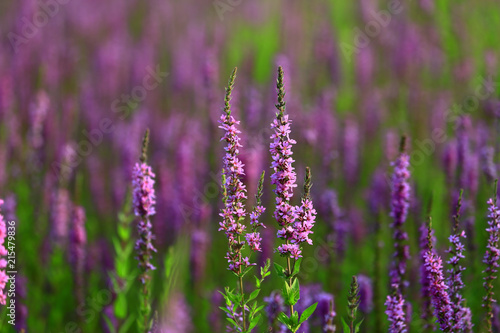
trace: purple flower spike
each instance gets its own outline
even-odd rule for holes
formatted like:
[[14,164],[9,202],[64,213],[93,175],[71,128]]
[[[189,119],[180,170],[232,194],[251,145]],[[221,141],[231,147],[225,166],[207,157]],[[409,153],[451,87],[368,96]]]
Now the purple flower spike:
[[[225,257],[228,261],[229,269],[236,273],[240,273],[242,269],[250,265],[249,261],[242,258],[241,251],[244,245],[244,241],[241,238],[245,233],[246,226],[240,222],[247,214],[243,201],[247,199],[246,188],[241,179],[245,174],[243,169],[244,165],[238,156],[241,146],[239,134],[241,133],[236,126],[240,123],[231,115],[230,105],[231,95],[236,74],[235,68],[230,78],[226,90],[224,114],[220,116],[219,127],[226,132],[220,141],[224,140],[227,144],[225,148],[226,153],[223,159],[223,183],[222,181],[224,207],[219,215],[224,219],[219,224],[220,226],[219,231],[224,231],[229,242],[229,249]],[[260,250],[260,238],[258,233],[252,233],[247,235],[247,240],[251,248]],[[258,224],[258,218],[259,214],[256,209],[252,217],[255,228]]]
[[[8,277],[6,273],[5,269],[7,265],[7,262],[4,257],[9,253],[5,247],[5,239],[7,235],[7,228],[3,216],[0,212],[0,304],[6,305],[7,292],[6,291],[6,285],[8,281]],[[1,198],[0,201],[0,206],[2,206],[4,202]]]
[[274,215],[278,223],[282,227],[277,233],[277,237],[284,240],[285,244],[278,246],[277,251],[283,256],[298,260],[301,256],[301,243],[306,242],[312,245],[312,240],[308,237],[314,224],[316,212],[312,205],[311,199],[309,193],[311,185],[311,177],[309,168],[307,168],[304,189],[304,197],[302,198],[301,205],[297,207],[291,206],[290,201],[293,196],[293,190],[296,186],[296,176],[293,165],[292,146],[297,142],[289,137],[291,131],[290,126],[291,122],[285,113],[284,88],[284,76],[283,69],[279,66],[277,83],[278,91],[278,104],[275,105],[278,111],[271,125],[274,132],[270,137],[273,141],[270,145],[270,152],[273,160],[271,166],[274,172],[271,176],[271,184],[276,185],[274,192],[276,195],[276,208]]
[[431,227],[429,223],[428,236],[429,241],[428,246],[428,250],[424,256],[425,262],[425,267],[428,274],[431,296],[432,304],[434,308],[434,313],[440,326],[442,332],[452,332],[453,324],[453,310],[450,297],[448,291],[448,287],[445,282],[443,271],[442,259],[435,252],[430,241],[432,237],[431,234]]
[[385,303],[386,307],[386,313],[390,322],[389,329],[389,333],[407,333],[404,306],[405,302],[401,294],[397,293],[389,296],[388,295]]
[[156,198],[154,188],[154,180],[155,174],[152,172],[151,167],[144,162],[140,163],[136,163],[133,169],[133,177],[132,181],[133,189],[133,203],[135,215],[142,218],[146,218],[155,214],[155,210]]
[[[493,305],[496,301],[494,298],[494,288],[493,281],[497,278],[496,274],[498,270],[500,257],[499,239],[500,229],[500,211],[496,203],[496,192],[495,195],[495,200],[490,198],[487,202],[489,206],[489,219],[487,231],[489,235],[486,252],[483,261],[486,265],[486,269],[482,272],[485,273],[483,286],[486,290],[486,295],[483,299],[483,306],[486,310],[487,332],[492,332],[493,309]],[[497,187],[497,183],[495,181],[495,188]]]
[[462,273],[465,269],[460,263],[461,259],[465,258],[464,253],[465,248],[460,239],[462,238],[466,238],[465,231],[459,231],[459,222],[462,196],[462,192],[460,192],[456,213],[454,216],[455,225],[454,223],[453,233],[449,238],[451,245],[447,252],[451,255],[447,263],[451,267],[448,271],[447,284],[449,288],[449,293],[452,304],[453,316],[453,332],[461,332],[467,328],[473,326],[470,320],[470,309],[463,306],[465,301],[461,293],[464,286],[462,279]]
[[[393,234],[395,251],[393,257],[389,274],[391,286],[393,287],[393,296],[389,296],[392,300],[387,300],[386,304],[390,306],[395,306],[396,297],[403,297],[404,291],[408,282],[404,280],[407,264],[409,257],[409,246],[405,243],[408,238],[407,232],[403,229],[404,223],[408,214],[410,197],[410,190],[409,179],[410,175],[409,168],[409,156],[405,151],[405,146],[406,138],[403,136],[400,147],[400,154],[396,161],[392,164],[394,168],[392,180],[391,207],[391,211],[390,215],[393,219],[391,226],[394,229]],[[404,310],[408,316],[409,307],[406,303]],[[394,310],[386,309],[392,314],[394,314]]]

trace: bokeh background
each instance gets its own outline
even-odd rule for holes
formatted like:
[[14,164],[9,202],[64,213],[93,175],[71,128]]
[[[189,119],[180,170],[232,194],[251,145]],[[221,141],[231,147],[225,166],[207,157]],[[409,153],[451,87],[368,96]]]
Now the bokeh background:
[[[166,332],[224,332],[223,301],[217,290],[236,284],[223,258],[228,245],[223,233],[217,231],[221,206],[220,177],[223,150],[217,121],[222,111],[225,85],[233,67],[238,67],[232,111],[241,122],[243,145],[242,154],[251,206],[261,171],[266,170],[264,189],[264,250],[256,259],[260,264],[269,256],[280,262],[272,247],[275,240],[274,199],[270,183],[269,125],[275,115],[277,65],[284,67],[287,109],[293,122],[291,136],[298,142],[294,149],[298,179],[303,179],[306,165],[312,167],[313,199],[318,212],[313,245],[306,247],[301,283],[304,303],[334,297],[338,331],[346,314],[346,299],[351,275],[362,276],[362,332],[387,332],[384,301],[389,292],[387,270],[393,250],[389,218],[390,164],[397,156],[400,136],[406,134],[411,158],[412,208],[405,227],[410,236],[409,293],[414,310],[411,332],[422,332],[419,268],[419,228],[431,214],[436,232],[436,249],[445,257],[458,190],[465,189],[461,226],[467,232],[464,291],[478,333],[484,318],[482,276],[486,236],[486,199],[494,195],[493,182],[498,170],[498,152],[500,12],[497,1],[404,0],[318,1],[256,1],[252,0],[178,1],[17,0],[0,2],[0,196],[5,199],[2,214],[17,222],[16,247],[16,332],[75,332],[136,331],[138,281],[134,252],[126,246],[136,239],[135,224],[130,204],[131,169],[139,159],[142,136],[147,127],[151,130],[149,161],[156,174],[157,213],[152,219],[156,240],[153,306]],[[73,239],[73,206],[84,207],[86,239]],[[260,300],[279,289],[279,279],[274,275],[264,284]],[[86,257],[83,267],[73,264],[75,241]],[[4,307],[0,322],[1,332],[13,332]],[[320,333],[323,318],[319,312],[308,329]],[[256,332],[267,331],[267,317]]]

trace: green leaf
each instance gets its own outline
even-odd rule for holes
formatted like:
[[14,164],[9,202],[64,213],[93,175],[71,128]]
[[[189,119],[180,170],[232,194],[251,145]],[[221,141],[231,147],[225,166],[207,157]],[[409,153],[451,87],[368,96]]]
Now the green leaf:
[[274,267],[279,277],[284,278],[282,279],[286,279],[285,268],[280,265],[276,263],[274,263]]
[[300,266],[301,264],[302,258],[300,258],[295,262],[292,274],[292,276],[294,276],[298,274],[300,270]]
[[105,315],[103,316],[105,321],[108,328],[111,333],[116,333],[116,329],[112,323],[109,317]]
[[283,293],[284,301],[286,305],[293,305],[292,295],[291,288],[287,285],[289,284],[285,282],[283,288]]
[[342,319],[342,322],[344,333],[351,333],[350,330],[349,325],[345,322],[344,318],[340,318]]
[[227,313],[231,315],[232,314],[231,311],[224,307],[219,307],[220,309]]
[[118,228],[118,234],[120,238],[120,239],[124,240],[128,240],[130,237],[131,232],[131,228],[127,228],[120,226]]
[[130,328],[132,324],[135,320],[135,316],[131,315],[130,315],[122,325],[119,330],[119,333],[126,333]]
[[126,297],[123,293],[119,293],[121,294],[118,294],[114,305],[114,312],[117,318],[122,319],[124,319],[127,315],[127,301]]
[[261,285],[261,280],[256,276],[254,276],[256,281],[256,288],[260,289]]
[[292,297],[293,300],[292,305],[295,305],[300,298],[300,289],[299,282],[297,278],[295,278],[294,282],[293,282],[291,287]]
[[259,322],[261,318],[261,315],[258,315],[258,316],[252,319],[249,325],[248,329],[249,333]]
[[253,266],[248,266],[241,274],[237,274],[239,278],[240,277],[244,277],[249,271],[253,269]]
[[297,311],[295,311],[291,317],[290,320],[291,318],[291,323],[295,329],[298,329],[299,323],[299,315]]
[[285,324],[289,329],[290,327],[290,320],[289,318],[285,313],[281,312],[278,317],[278,319],[281,323]]
[[360,327],[364,319],[363,317],[355,326],[355,333],[358,333],[360,329]]
[[257,289],[253,291],[250,295],[246,302],[248,303],[250,301],[254,299],[259,295],[260,289]]
[[312,315],[316,308],[318,303],[314,303],[314,304],[310,306],[302,312],[299,323],[300,324],[304,323],[308,318]]
[[240,327],[233,319],[226,317],[226,318],[227,320],[235,326],[233,327],[240,328]]

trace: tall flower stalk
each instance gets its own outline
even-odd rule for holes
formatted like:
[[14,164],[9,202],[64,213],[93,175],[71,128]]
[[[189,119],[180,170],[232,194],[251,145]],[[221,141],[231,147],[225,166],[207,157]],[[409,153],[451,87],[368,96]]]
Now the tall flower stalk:
[[486,291],[486,295],[484,296],[482,305],[486,311],[486,331],[492,333],[493,309],[493,305],[496,301],[494,298],[494,288],[493,281],[497,278],[496,274],[498,270],[500,257],[499,237],[500,235],[500,211],[497,205],[497,181],[495,181],[495,193],[494,198],[490,198],[487,202],[489,207],[489,213],[488,218],[489,218],[487,231],[489,235],[487,245],[487,249],[482,262],[487,266],[483,272],[484,274],[484,281],[483,285]]
[[149,128],[145,134],[142,147],[142,154],[140,159],[140,163],[136,163],[133,169],[133,176],[132,180],[133,192],[133,201],[134,213],[139,219],[137,226],[138,234],[138,238],[135,247],[140,270],[140,280],[142,284],[142,289],[140,307],[141,314],[138,319],[138,324],[140,332],[145,332],[149,331],[150,326],[151,308],[149,299],[150,295],[150,281],[151,279],[150,272],[156,269],[151,262],[153,252],[157,252],[152,243],[154,237],[152,233],[152,226],[149,218],[156,213],[155,210],[156,198],[154,189],[155,175],[152,171],[151,167],[146,163],[147,159],[147,149],[149,142]]
[[276,118],[271,124],[271,128],[274,132],[271,136],[270,152],[272,156],[272,162],[271,167],[274,172],[271,176],[271,183],[277,187],[273,190],[276,195],[276,207],[274,216],[281,228],[277,234],[278,238],[283,239],[285,243],[278,246],[277,250],[281,256],[286,257],[287,263],[286,269],[275,263],[275,267],[279,276],[284,279],[284,299],[290,310],[290,317],[281,312],[279,320],[293,332],[297,332],[301,325],[313,313],[318,303],[313,304],[303,312],[300,318],[294,307],[300,296],[299,282],[296,276],[299,272],[302,253],[301,244],[305,242],[311,245],[313,241],[308,237],[315,222],[316,211],[313,207],[310,195],[311,183],[311,171],[307,167],[304,185],[304,193],[300,206],[293,206],[290,202],[293,196],[293,190],[296,186],[296,175],[293,167],[292,146],[297,142],[290,138],[291,128],[291,121],[285,111],[284,73],[282,67],[278,67],[277,86],[278,98]]
[[[7,256],[8,252],[6,248],[7,228],[3,215],[0,212],[0,305],[6,305],[7,296],[6,287],[9,278],[6,272],[7,261],[3,258]],[[0,198],[0,207],[3,205],[4,201]]]
[[258,229],[265,226],[259,222],[259,217],[266,210],[261,204],[263,186],[264,172],[261,176],[258,189],[256,206],[250,215],[251,232],[246,232],[245,218],[247,214],[243,201],[247,199],[246,188],[241,179],[245,174],[243,169],[244,165],[238,157],[241,146],[239,134],[241,133],[236,127],[239,123],[231,114],[230,100],[236,76],[237,69],[235,68],[230,77],[226,90],[224,112],[220,119],[220,127],[226,132],[222,138],[227,144],[225,148],[226,153],[223,159],[222,186],[224,207],[219,215],[224,219],[220,223],[219,231],[224,231],[227,238],[229,247],[225,258],[228,260],[229,268],[237,277],[239,281],[239,293],[235,294],[228,287],[223,295],[226,300],[226,307],[222,308],[227,314],[228,321],[240,332],[250,332],[257,324],[260,319],[258,307],[248,307],[247,303],[251,301],[257,296],[263,279],[271,273],[268,272],[270,261],[261,270],[261,278],[256,280],[256,290],[246,299],[243,276],[256,264],[250,262],[249,257],[243,257],[243,252],[245,245],[245,240],[252,251],[261,251],[261,238]]
[[394,170],[392,181],[391,206],[391,212],[390,214],[393,219],[392,226],[395,251],[393,257],[389,274],[391,287],[392,291],[392,295],[388,296],[385,304],[387,308],[386,313],[389,317],[389,320],[392,322],[390,332],[406,332],[407,312],[408,304],[405,303],[404,292],[406,285],[405,277],[407,262],[409,258],[409,247],[406,243],[408,236],[404,228],[404,224],[408,215],[410,196],[410,190],[409,179],[410,175],[409,168],[409,156],[405,150],[406,137],[402,136],[400,147],[400,154],[396,161],[392,163]]
[[469,332],[469,328],[473,326],[468,315],[471,310],[464,306],[465,300],[462,295],[461,292],[464,286],[462,279],[462,273],[465,269],[460,263],[461,259],[465,258],[463,253],[465,248],[460,239],[461,238],[465,238],[465,231],[460,231],[459,228],[460,213],[462,204],[462,197],[463,191],[461,190],[457,204],[456,213],[453,217],[454,221],[453,233],[449,238],[451,245],[447,252],[451,255],[447,263],[450,267],[448,270],[447,284],[449,288],[449,292],[453,313],[452,323],[454,332]]

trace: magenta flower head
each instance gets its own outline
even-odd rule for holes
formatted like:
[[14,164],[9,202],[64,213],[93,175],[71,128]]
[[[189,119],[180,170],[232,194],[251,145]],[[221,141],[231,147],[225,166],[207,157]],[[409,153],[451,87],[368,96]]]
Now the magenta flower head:
[[[133,169],[132,181],[133,191],[133,206],[135,215],[142,218],[146,218],[155,214],[155,210],[156,198],[154,189],[155,175],[152,171],[151,167],[146,163],[146,157],[145,148],[143,148],[143,153],[140,163],[136,163]],[[144,146],[147,147],[147,140],[149,140],[149,130],[146,133]]]
[[[6,285],[8,281],[8,277],[5,270],[7,263],[6,259],[3,257],[6,257],[8,253],[5,247],[5,241],[7,234],[7,228],[3,216],[0,212],[0,304],[5,305],[6,303],[7,294],[6,290]],[[0,198],[0,207],[3,205],[4,201]]]
[[[486,269],[482,272],[485,273],[483,286],[486,290],[486,295],[483,299],[483,306],[486,310],[487,332],[492,332],[493,310],[493,305],[496,301],[494,298],[494,286],[493,281],[497,278],[496,274],[498,270],[500,257],[499,239],[500,231],[500,211],[496,203],[497,194],[495,190],[495,194],[494,200],[490,198],[487,202],[489,206],[489,219],[487,231],[489,235],[487,245],[487,249],[483,261],[486,265]],[[495,180],[495,189],[497,188],[497,183]]]

